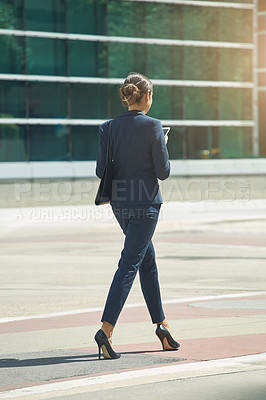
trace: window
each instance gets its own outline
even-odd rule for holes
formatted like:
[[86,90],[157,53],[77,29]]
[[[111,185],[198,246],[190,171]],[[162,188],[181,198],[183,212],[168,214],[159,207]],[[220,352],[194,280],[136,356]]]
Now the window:
[[68,94],[67,84],[62,83],[28,83],[28,114],[30,118],[68,118],[67,102]]
[[109,43],[108,48],[109,73],[110,77],[117,78],[126,77],[129,71],[138,71],[148,76],[152,79],[182,79],[182,48],[170,46],[151,45],[141,44]]
[[9,73],[20,74],[24,72],[24,38],[14,37],[16,36],[10,36],[0,35],[0,55],[1,53],[0,62],[0,73]]
[[220,28],[219,26],[220,32],[220,40],[226,42],[236,42],[251,43],[253,42],[252,31],[252,12],[249,10],[243,10],[225,8],[220,10],[220,22],[219,20]]
[[184,114],[186,119],[197,120],[214,120],[219,119],[218,110],[217,106],[219,97],[219,92],[217,88],[205,88],[189,87],[184,88],[185,95],[184,104],[185,110]]
[[26,146],[26,141],[25,126],[21,126],[14,124],[7,125],[0,125],[0,162],[14,162],[27,161]]
[[161,119],[182,119],[183,109],[182,111],[183,97],[183,89],[178,87],[166,86],[156,86],[154,89],[154,95],[153,102],[150,112],[149,110],[149,115],[156,118]]
[[21,118],[25,117],[25,86],[24,82],[0,81],[0,117],[15,118]]
[[170,159],[178,159],[187,158],[187,154],[186,149],[187,145],[186,140],[186,128],[182,127],[176,127],[172,126],[171,129],[168,137],[169,137],[167,146],[169,154]]
[[113,36],[146,37],[145,27],[146,28],[146,3],[138,3],[136,7],[136,3],[123,1],[118,5],[116,1],[108,1],[107,12],[108,18],[107,22],[108,26],[108,35]]
[[145,55],[146,59],[146,63],[145,70],[146,74],[152,79],[182,79],[183,69],[183,48],[179,47],[168,46],[152,45],[146,45],[147,50]]
[[66,161],[70,159],[69,148],[69,130],[67,126],[58,124],[59,125],[51,126],[42,125],[38,126],[29,126],[30,138],[30,161]]
[[172,127],[169,136],[168,147],[170,159],[207,159],[220,158],[220,133],[219,128],[215,127],[181,127]]
[[252,42],[252,14],[249,10],[245,10],[229,8],[218,8],[176,5],[155,3],[140,2],[136,3],[123,1],[118,6],[117,1],[112,0],[107,2],[107,10],[108,20],[107,31],[109,35],[114,36],[137,37],[194,40],[241,42]]
[[183,32],[182,6],[156,3],[137,3],[124,1],[117,5],[117,1],[112,1],[108,1],[108,34],[112,36],[137,37],[148,38],[182,39]]
[[245,128],[225,127],[220,127],[221,158],[243,158],[252,156],[251,151],[251,146],[252,132],[251,128]]
[[37,38],[31,38],[26,38],[27,70],[28,74],[47,75],[66,75],[67,70],[66,65],[66,41],[62,40]]
[[127,106],[125,109],[123,106],[120,99],[119,88],[119,86],[115,85],[108,85],[107,88],[107,94],[108,92],[107,99],[107,117],[109,118],[113,118],[119,115],[126,110],[127,110]]
[[69,64],[69,73],[71,76],[100,77],[105,77],[107,74],[107,51],[108,45],[105,43],[78,41],[70,40],[68,42]]
[[80,118],[88,119],[107,118],[107,111],[106,107],[107,101],[107,86],[103,85],[91,84],[93,85],[71,84],[71,117],[79,119]]
[[226,158],[238,158],[251,157],[251,148],[252,128],[220,127],[208,127],[172,127],[169,136],[168,148],[169,150],[169,155],[171,159],[178,159],[182,158],[189,159],[203,159]]
[[192,159],[205,159],[220,158],[219,128],[208,126],[210,127],[190,127],[186,128],[186,146],[187,158]]
[[65,32],[65,0],[47,0],[43,1],[29,0],[25,0],[25,25],[27,30],[39,31],[56,32]]
[[74,161],[93,160],[97,160],[98,148],[99,139],[98,132],[98,126],[72,126],[72,160]]
[[217,23],[219,14],[219,8],[195,7],[190,7],[186,6],[188,7],[184,7],[184,40],[200,40],[215,41],[219,40],[219,27]]
[[220,88],[220,120],[248,120],[252,119],[252,89],[240,89],[224,88]]
[[2,0],[0,3],[0,29],[23,29],[24,25],[23,20],[23,0]]
[[154,3],[146,3],[146,33],[142,36],[150,38],[175,39],[183,39],[184,24],[183,17],[183,7],[175,5]]
[[[90,34],[106,34],[106,5],[107,1],[99,0],[67,0],[67,25],[69,33]],[[120,3],[118,7],[120,8]]]
[[146,74],[146,45],[133,44],[117,43],[108,43],[108,53],[109,75],[111,77],[126,77],[129,71],[138,71]]
[[184,47],[184,79],[189,80],[219,80],[219,60],[218,58],[219,50],[214,48],[206,48],[188,47]]
[[223,49],[219,49],[219,68],[220,80],[225,81],[240,81],[250,82],[253,80],[252,73],[252,50],[234,49]]

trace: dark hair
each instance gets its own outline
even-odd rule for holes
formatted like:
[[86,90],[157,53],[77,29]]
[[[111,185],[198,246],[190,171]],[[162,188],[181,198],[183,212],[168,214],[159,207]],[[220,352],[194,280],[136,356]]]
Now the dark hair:
[[124,106],[129,106],[135,103],[139,103],[144,95],[149,91],[152,91],[152,82],[145,76],[139,73],[131,72],[125,80],[123,86],[119,89],[121,100]]

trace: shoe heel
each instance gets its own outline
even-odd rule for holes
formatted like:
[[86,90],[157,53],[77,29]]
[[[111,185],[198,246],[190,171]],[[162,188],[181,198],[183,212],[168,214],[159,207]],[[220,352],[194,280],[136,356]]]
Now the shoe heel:
[[101,348],[98,344],[98,358],[100,361],[101,357]]
[[[164,326],[160,324],[161,325],[158,325],[155,333],[160,340],[164,351],[171,350],[177,350],[180,346],[180,344],[174,340],[169,331]],[[171,346],[171,349],[167,348],[164,347],[164,340],[165,338],[169,346]]]
[[120,358],[121,355],[117,353],[115,353],[111,346],[109,341],[104,332],[100,329],[96,334],[95,336],[95,340],[98,346],[99,356],[99,360],[101,357],[101,348],[103,352],[104,359],[116,359]]
[[95,340],[97,344],[98,348],[98,357],[100,361],[101,358],[101,345],[99,340],[96,336],[95,334]]

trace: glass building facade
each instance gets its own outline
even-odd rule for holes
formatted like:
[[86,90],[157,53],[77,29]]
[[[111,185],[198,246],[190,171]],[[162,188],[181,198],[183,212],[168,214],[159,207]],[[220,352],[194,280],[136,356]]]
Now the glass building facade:
[[[171,159],[232,158],[240,158],[266,155],[265,109],[266,103],[266,2],[240,1],[195,1],[77,0],[0,0],[0,162],[37,161],[80,161],[96,159],[98,146],[98,125],[103,121],[114,117],[123,111],[118,94],[118,89],[129,72],[138,71],[150,77],[154,84],[154,102],[149,113],[171,127],[168,146]],[[258,56],[258,68],[254,62],[254,54]],[[256,99],[257,93],[259,107],[255,107]],[[254,30],[258,22],[258,32]]]

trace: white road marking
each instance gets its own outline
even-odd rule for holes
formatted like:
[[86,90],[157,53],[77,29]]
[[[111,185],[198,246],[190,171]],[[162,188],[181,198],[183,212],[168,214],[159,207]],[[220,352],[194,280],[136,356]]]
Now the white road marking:
[[[51,313],[37,315],[17,317],[8,317],[0,318],[0,324],[5,323],[18,321],[22,321],[34,319],[43,319],[71,315],[75,315],[85,313],[89,313],[94,312],[103,311],[103,307],[94,307],[96,308],[81,309]],[[228,294],[222,295],[216,295],[192,297],[177,299],[167,300],[162,303],[164,304],[173,304],[184,303],[188,302],[210,300],[217,299],[234,298],[249,297],[261,295],[266,294],[266,292],[262,291],[253,292],[252,293],[248,292]],[[146,306],[145,303],[135,303],[133,304],[126,304],[123,308],[130,308],[141,307]]]
[[203,373],[204,376],[232,372],[265,369],[266,365],[266,353],[262,353],[249,356],[245,356],[237,357],[183,364],[178,364],[167,366],[129,371],[104,375],[77,379],[61,382],[51,383],[2,392],[0,395],[0,399],[6,399],[37,395],[60,391],[64,391],[86,387],[88,390],[95,385],[101,385],[111,383],[119,385],[126,381],[130,386],[130,381],[138,379],[138,384],[141,384],[142,380],[152,376],[155,382],[157,376],[160,381],[164,378],[169,379],[169,375],[175,374],[171,379],[180,379],[184,377],[184,373],[194,373],[194,376],[198,376]]

